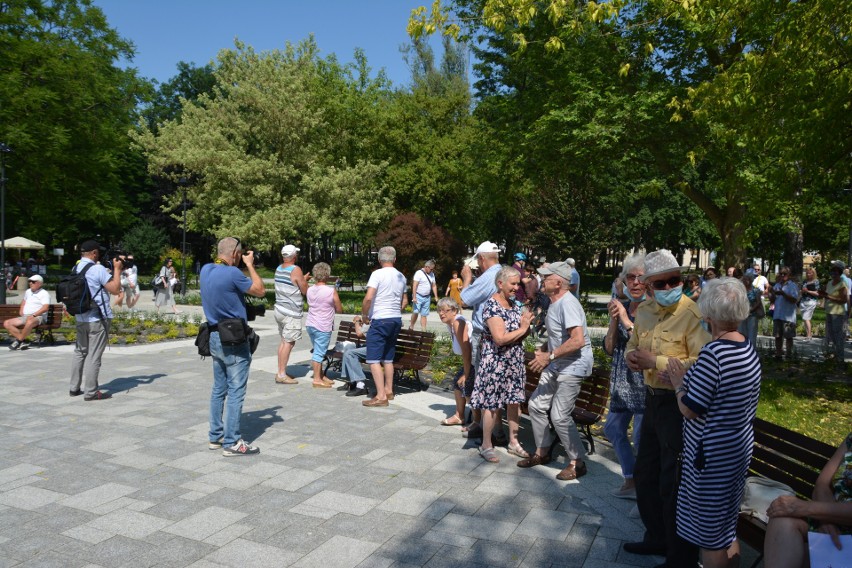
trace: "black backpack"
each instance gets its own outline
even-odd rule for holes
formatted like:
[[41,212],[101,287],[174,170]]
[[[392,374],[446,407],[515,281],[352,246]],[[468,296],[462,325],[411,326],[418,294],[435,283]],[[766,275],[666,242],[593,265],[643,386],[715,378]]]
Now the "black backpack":
[[89,311],[97,306],[92,297],[85,275],[88,270],[95,264],[87,262],[87,266],[79,272],[72,271],[72,273],[61,278],[56,290],[56,295],[57,301],[65,304],[68,313],[75,316]]

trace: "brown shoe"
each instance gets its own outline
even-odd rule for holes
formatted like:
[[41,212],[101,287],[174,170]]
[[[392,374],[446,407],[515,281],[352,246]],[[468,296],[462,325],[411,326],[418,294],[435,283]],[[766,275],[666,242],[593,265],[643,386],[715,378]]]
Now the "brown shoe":
[[540,465],[546,465],[552,460],[547,456],[542,457],[536,454],[532,454],[530,457],[520,460],[516,465],[521,468],[529,468]]
[[555,477],[560,480],[573,480],[583,476],[588,472],[584,462],[579,462],[576,464],[569,464]]
[[373,399],[362,401],[362,405],[366,407],[388,407],[388,400],[381,400],[374,398]]
[[319,383],[313,382],[312,385],[313,388],[324,389],[332,388],[330,387],[332,386],[321,382]]
[[390,401],[394,400],[394,393],[391,393],[387,394],[387,400]]
[[283,377],[275,375],[275,382],[279,384],[298,384],[298,381],[294,378],[288,375],[284,375]]

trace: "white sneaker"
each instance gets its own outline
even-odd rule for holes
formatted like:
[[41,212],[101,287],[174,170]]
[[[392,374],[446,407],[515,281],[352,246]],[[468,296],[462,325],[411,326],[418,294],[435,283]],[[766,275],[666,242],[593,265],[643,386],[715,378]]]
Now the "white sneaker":
[[228,457],[253,455],[258,454],[260,451],[258,447],[253,446],[246,444],[242,439],[232,446],[227,448],[223,448],[223,456]]

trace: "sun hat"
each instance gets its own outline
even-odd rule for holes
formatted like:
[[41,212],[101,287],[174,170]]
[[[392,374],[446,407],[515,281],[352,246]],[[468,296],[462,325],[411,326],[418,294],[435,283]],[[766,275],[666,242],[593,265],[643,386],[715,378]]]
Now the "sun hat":
[[281,250],[281,254],[283,257],[287,257],[295,255],[300,249],[291,244],[283,246]]
[[570,282],[573,270],[569,264],[565,262],[554,262],[543,266],[538,269],[538,273],[543,276],[554,274]]
[[644,282],[649,278],[656,275],[674,271],[683,272],[687,267],[680,266],[673,254],[668,249],[662,249],[646,254],[644,264],[644,274],[640,281]]
[[29,277],[28,280],[33,282],[35,281],[39,282],[43,282],[43,280],[42,276],[36,274]]
[[488,253],[492,253],[499,254],[500,251],[498,246],[496,244],[489,241],[485,241],[479,245],[475,252],[475,255],[483,254]]

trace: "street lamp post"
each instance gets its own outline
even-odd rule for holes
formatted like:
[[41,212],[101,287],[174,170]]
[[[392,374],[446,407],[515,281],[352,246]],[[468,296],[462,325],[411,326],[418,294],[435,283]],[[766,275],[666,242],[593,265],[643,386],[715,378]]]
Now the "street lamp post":
[[0,142],[0,242],[0,265],[3,271],[3,281],[0,292],[0,304],[6,304],[6,292],[7,288],[6,275],[5,221],[5,191],[6,187],[5,168],[5,155],[12,151],[5,143]]
[[[847,257],[847,267],[852,265],[852,208],[850,208],[850,218],[849,239]],[[845,192],[849,192],[852,198],[852,186],[849,187],[842,190]],[[849,202],[852,204],[852,201]]]
[[181,286],[182,297],[185,299],[187,286],[186,273],[186,225],[187,221],[186,212],[187,203],[186,198],[186,194],[187,178],[180,178],[179,183],[182,187],[183,193],[182,198],[183,218],[182,255]]

